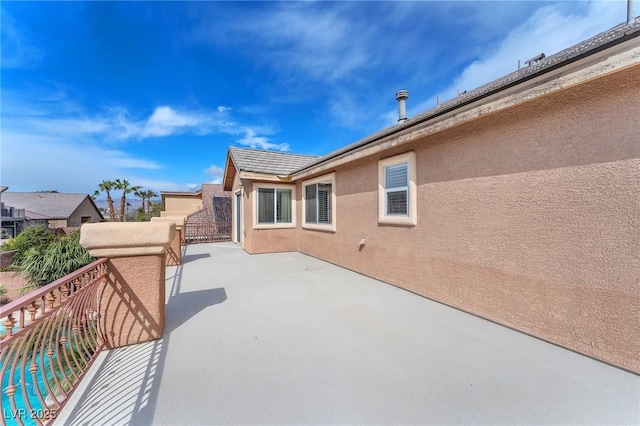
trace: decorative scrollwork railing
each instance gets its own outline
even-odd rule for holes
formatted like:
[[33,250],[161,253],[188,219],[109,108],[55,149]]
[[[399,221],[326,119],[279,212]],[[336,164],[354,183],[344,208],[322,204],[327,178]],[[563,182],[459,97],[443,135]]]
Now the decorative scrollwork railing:
[[99,302],[106,281],[107,271],[107,259],[99,259],[77,271],[28,294],[0,308],[0,340],[0,372],[2,391],[1,407],[3,423],[7,425],[34,424],[46,424],[53,420],[105,344],[104,334],[99,322]]

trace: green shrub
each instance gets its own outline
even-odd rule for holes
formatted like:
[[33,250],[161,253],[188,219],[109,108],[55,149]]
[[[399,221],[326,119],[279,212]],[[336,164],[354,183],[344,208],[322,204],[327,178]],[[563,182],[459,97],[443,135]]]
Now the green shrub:
[[74,233],[66,236],[59,237],[42,250],[30,249],[26,252],[22,261],[18,269],[21,275],[26,279],[28,284],[25,288],[27,292],[50,283],[96,260],[79,243],[79,232]]
[[36,226],[34,227],[29,227],[23,231],[14,238],[11,238],[7,243],[2,246],[1,250],[6,251],[17,250],[12,263],[16,266],[20,266],[25,257],[27,252],[31,249],[35,249],[36,251],[40,251],[44,249],[57,238],[44,226]]

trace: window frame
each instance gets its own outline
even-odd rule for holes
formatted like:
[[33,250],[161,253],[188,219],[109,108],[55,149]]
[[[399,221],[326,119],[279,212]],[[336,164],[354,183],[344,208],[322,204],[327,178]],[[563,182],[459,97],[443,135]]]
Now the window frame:
[[[270,183],[264,182],[266,183],[254,183],[252,190],[252,198],[253,204],[252,208],[253,224],[253,229],[279,229],[296,228],[296,185]],[[258,223],[259,197],[258,193],[261,188],[274,190],[274,222],[277,215],[276,205],[277,203],[277,190],[291,190],[291,222]]]
[[[410,151],[405,153],[383,159],[378,162],[378,223],[383,224],[414,226],[417,224],[417,197],[416,174],[416,155],[414,151]],[[407,200],[408,206],[406,215],[392,214],[387,214],[387,201],[386,174],[386,168],[401,164],[402,163],[407,163]]]
[[[336,173],[332,172],[312,179],[302,181],[302,185],[301,189],[302,195],[302,228],[305,229],[332,232],[336,231],[337,204],[336,189]],[[316,209],[316,223],[307,223],[306,217],[307,211],[307,207],[306,190],[307,186],[320,184],[319,183],[331,183],[331,223],[317,223],[318,211]]]

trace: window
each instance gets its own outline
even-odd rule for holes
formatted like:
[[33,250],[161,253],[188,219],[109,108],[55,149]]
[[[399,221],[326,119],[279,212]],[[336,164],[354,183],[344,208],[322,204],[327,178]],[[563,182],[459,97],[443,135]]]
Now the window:
[[386,200],[385,204],[386,210],[386,215],[393,215],[408,216],[408,162],[391,165],[385,167],[385,194]]
[[379,203],[378,207],[379,217],[378,219],[379,223],[403,225],[415,225],[417,213],[416,202],[416,158],[414,152],[409,152],[379,161]]
[[256,185],[255,192],[255,208],[254,225],[256,228],[285,227],[294,227],[295,195],[294,187],[290,185],[281,185],[275,184],[267,186],[267,184],[261,185]]
[[331,173],[314,179],[303,182],[303,203],[304,219],[303,228],[314,229],[329,231],[335,231],[335,223],[336,219],[335,210],[335,173]]

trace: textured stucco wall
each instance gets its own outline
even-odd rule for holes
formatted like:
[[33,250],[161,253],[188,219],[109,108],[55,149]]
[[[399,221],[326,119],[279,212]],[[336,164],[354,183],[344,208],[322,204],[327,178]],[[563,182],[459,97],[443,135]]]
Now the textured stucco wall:
[[185,218],[182,216],[166,216],[164,217],[157,217],[151,218],[150,222],[163,222],[173,224],[175,225],[175,235],[171,241],[166,253],[166,266],[177,266],[182,264],[182,247],[184,240],[183,233],[185,225]]
[[[242,246],[248,253],[253,254],[276,252],[297,251],[296,238],[296,228],[254,229],[253,218],[254,205],[252,192],[254,185],[261,183],[246,180],[242,180],[243,190],[243,232],[244,240]],[[238,190],[241,181],[236,177],[234,181],[233,191]],[[235,219],[235,207],[234,205],[234,221]]]
[[84,224],[80,230],[80,244],[94,256],[108,258],[108,269],[107,284],[100,299],[100,320],[107,339],[107,347],[112,348],[144,342],[162,337],[165,318],[165,272],[166,252],[171,242],[176,237],[176,226],[174,222],[156,221],[152,222],[117,222],[90,224]]
[[203,206],[202,198],[195,196],[184,196],[164,195],[164,211],[171,213],[172,212],[188,212],[192,213],[197,211],[202,210]]
[[102,325],[107,334],[107,348],[113,348],[140,343],[161,338],[164,326],[165,316],[165,255],[153,255],[151,256],[134,256],[109,259],[107,283],[102,296],[100,309]]
[[[637,252],[640,245],[640,130],[637,119],[640,108],[640,66],[634,66],[432,135],[413,143],[337,168],[337,230],[336,234],[298,229],[298,250],[307,253],[622,367],[640,373],[640,263]],[[411,150],[417,153],[418,222],[416,227],[383,226],[377,224],[377,160]],[[366,238],[366,246],[359,248],[360,239]]]

